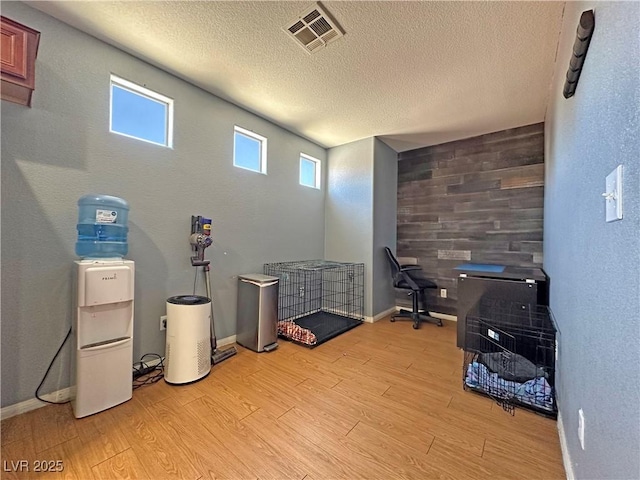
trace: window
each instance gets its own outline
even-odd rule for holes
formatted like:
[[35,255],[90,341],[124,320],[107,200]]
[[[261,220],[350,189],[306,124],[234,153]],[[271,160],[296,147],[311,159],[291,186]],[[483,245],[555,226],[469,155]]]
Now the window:
[[249,131],[235,125],[234,130],[234,166],[250,170],[261,173],[266,174],[266,169],[267,139],[253,132]]
[[110,111],[110,132],[126,136],[151,143],[172,148],[173,132],[173,100],[169,98],[111,74],[110,81],[111,98]]
[[300,154],[300,184],[306,186],[318,189],[320,188],[321,169],[321,164],[320,160],[314,158],[304,154]]

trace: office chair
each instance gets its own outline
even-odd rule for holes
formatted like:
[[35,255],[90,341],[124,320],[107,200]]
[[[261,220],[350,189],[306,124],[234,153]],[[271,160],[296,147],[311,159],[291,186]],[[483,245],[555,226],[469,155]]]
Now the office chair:
[[[390,318],[392,323],[398,318],[408,318],[414,321],[413,328],[418,329],[422,321],[434,321],[438,326],[442,326],[442,321],[430,316],[427,310],[425,295],[425,290],[438,288],[436,284],[424,277],[420,265],[401,265],[388,247],[384,247],[387,255],[392,274],[394,288],[408,290],[412,291],[408,294],[412,296],[412,311],[405,310],[401,310]],[[419,296],[423,296],[423,301],[424,311],[419,311]]]

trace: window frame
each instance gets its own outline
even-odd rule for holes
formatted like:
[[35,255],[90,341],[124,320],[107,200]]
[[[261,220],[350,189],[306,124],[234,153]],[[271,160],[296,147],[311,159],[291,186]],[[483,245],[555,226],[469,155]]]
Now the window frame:
[[[171,98],[113,74],[110,75],[109,92],[110,99],[109,106],[109,132],[155,145],[173,149],[174,111],[174,100]],[[166,143],[161,143],[114,130],[113,127],[113,89],[114,85],[122,89],[150,100],[161,104],[166,105],[165,126]]]
[[[321,160],[304,153],[300,153],[299,160],[299,184],[306,187],[310,188],[321,189]],[[304,160],[312,162],[315,166],[315,179],[314,185],[309,185],[302,182],[302,164]]]
[[[233,150],[233,166],[239,168],[249,171],[266,175],[267,173],[267,138],[257,133],[236,125],[234,125]],[[260,146],[259,149],[259,170],[236,164],[236,139],[238,134],[258,142]]]

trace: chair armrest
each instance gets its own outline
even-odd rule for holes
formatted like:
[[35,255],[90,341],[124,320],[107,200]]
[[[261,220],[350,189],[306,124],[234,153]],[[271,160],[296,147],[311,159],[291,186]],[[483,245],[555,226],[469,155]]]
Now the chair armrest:
[[401,267],[400,269],[402,272],[407,271],[413,271],[422,270],[422,268],[418,265],[401,265]]
[[412,290],[416,291],[420,290],[417,284],[413,278],[411,276],[409,272],[414,271],[418,271],[417,269],[413,269],[408,271],[406,270],[401,269],[399,273],[399,275],[407,284]]
[[400,265],[404,266],[413,265],[417,265],[419,260],[415,257],[397,257],[397,260]]

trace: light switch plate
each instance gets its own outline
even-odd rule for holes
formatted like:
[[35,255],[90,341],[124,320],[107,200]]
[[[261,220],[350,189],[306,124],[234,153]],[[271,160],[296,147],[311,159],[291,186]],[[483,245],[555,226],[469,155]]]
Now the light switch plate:
[[611,222],[623,219],[622,175],[622,164],[615,168],[606,178],[605,192],[603,195],[605,198],[606,222]]
[[582,450],[586,449],[585,448],[585,422],[584,413],[582,409],[579,409],[578,414],[579,418],[578,419],[578,436],[579,440]]

